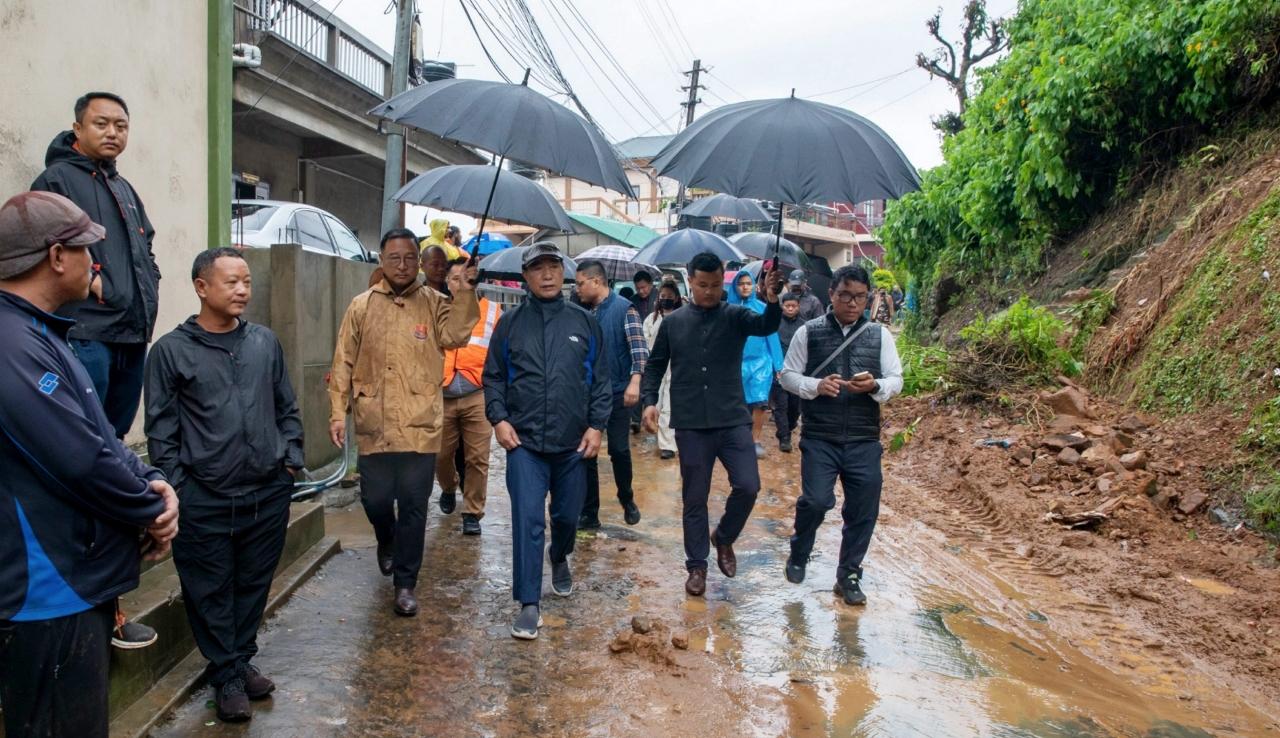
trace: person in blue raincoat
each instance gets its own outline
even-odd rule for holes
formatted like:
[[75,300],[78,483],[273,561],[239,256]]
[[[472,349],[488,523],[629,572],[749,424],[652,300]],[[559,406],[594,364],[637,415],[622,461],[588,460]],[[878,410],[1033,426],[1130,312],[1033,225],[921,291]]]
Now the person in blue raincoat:
[[[748,338],[744,347],[741,373],[745,398],[752,415],[752,434],[757,457],[763,457],[765,451],[761,441],[764,419],[768,412],[768,400],[773,381],[782,368],[784,358],[778,336],[774,333],[765,337],[755,336]],[[757,313],[765,312],[765,304],[756,294],[756,284],[751,274],[744,270],[736,273],[734,277],[734,289],[728,292],[727,303],[746,307]]]

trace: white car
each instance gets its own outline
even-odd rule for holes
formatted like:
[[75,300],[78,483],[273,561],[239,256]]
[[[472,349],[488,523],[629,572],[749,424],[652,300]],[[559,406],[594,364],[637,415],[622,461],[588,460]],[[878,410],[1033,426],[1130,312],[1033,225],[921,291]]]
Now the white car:
[[232,201],[231,243],[239,248],[269,248],[272,244],[297,243],[310,252],[370,263],[377,262],[376,255],[367,250],[351,230],[331,213],[308,205],[285,201],[244,199]]

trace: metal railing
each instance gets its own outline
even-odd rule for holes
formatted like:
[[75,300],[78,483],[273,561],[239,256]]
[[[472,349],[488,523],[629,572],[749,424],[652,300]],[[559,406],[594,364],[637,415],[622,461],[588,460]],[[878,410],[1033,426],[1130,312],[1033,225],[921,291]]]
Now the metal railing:
[[274,38],[298,50],[369,91],[384,98],[389,96],[391,88],[391,55],[334,16],[328,9],[311,0],[235,0],[234,43],[259,45],[266,37]]

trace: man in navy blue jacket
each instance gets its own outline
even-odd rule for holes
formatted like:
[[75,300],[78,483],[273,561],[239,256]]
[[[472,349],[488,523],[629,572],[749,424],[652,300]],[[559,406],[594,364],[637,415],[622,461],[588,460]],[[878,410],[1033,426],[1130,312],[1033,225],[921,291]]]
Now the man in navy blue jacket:
[[602,350],[603,338],[599,324],[583,309],[568,303],[561,293],[564,282],[563,258],[553,244],[543,242],[526,247],[521,261],[530,296],[520,305],[502,315],[493,333],[483,375],[486,415],[507,455],[506,482],[512,505],[513,569],[513,597],[522,605],[510,631],[515,638],[530,640],[538,636],[548,492],[550,492],[552,589],[558,596],[570,596],[573,584],[567,557],[572,553],[586,486],[584,459],[595,458],[613,405],[608,362]]
[[8,341],[0,362],[0,475],[6,482],[0,486],[0,701],[3,705],[6,736],[107,736],[108,670],[116,597],[137,587],[144,550],[150,558],[165,554],[177,530],[178,499],[160,471],[144,464],[118,440],[87,374],[66,343],[73,321],[53,315],[63,305],[88,296],[93,261],[88,248],[102,239],[104,231],[68,199],[54,193],[32,192],[16,196],[0,206],[0,333]]

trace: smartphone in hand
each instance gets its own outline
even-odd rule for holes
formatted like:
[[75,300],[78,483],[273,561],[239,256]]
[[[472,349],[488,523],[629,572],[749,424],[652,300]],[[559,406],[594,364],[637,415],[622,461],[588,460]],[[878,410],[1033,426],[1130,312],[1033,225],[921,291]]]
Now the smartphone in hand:
[[851,377],[849,381],[864,381],[873,378],[872,373],[867,371],[863,371]]

